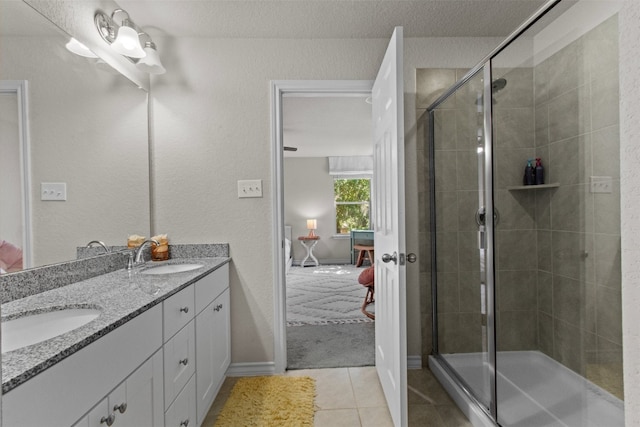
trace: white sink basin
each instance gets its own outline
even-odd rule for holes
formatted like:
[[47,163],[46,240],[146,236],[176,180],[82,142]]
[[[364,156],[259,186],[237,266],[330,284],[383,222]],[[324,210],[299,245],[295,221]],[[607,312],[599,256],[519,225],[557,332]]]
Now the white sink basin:
[[142,274],[155,275],[159,275],[175,273],[185,272],[197,269],[202,267],[204,265],[198,264],[167,264],[169,265],[164,265],[145,269],[140,272]]
[[1,326],[2,353],[4,353],[47,340],[78,328],[97,318],[101,313],[100,309],[82,308],[69,308],[71,309],[56,310],[42,313],[26,315],[12,320],[2,321]]

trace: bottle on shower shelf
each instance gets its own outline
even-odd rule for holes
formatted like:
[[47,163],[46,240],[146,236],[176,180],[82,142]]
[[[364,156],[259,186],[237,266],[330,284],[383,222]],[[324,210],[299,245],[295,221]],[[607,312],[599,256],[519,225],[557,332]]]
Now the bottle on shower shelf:
[[535,184],[538,185],[544,184],[544,167],[543,167],[541,162],[541,158],[536,158],[535,175]]
[[532,163],[534,159],[528,159],[527,164],[525,168],[523,180],[523,185],[534,185],[535,181],[535,176],[534,178],[535,171],[534,167]]

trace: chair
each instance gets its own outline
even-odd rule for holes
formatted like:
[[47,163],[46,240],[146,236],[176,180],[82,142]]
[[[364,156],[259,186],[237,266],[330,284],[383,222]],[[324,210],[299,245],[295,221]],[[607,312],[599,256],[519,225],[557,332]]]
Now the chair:
[[374,264],[374,245],[370,245],[354,244],[353,248],[359,251],[356,264],[356,267],[360,267],[362,265],[365,258],[365,253],[369,261],[370,265]]
[[371,266],[362,271],[358,279],[359,283],[367,288],[367,290],[361,310],[363,314],[372,319],[375,320],[375,316],[376,315],[366,310],[368,305],[374,302],[374,268],[375,267]]

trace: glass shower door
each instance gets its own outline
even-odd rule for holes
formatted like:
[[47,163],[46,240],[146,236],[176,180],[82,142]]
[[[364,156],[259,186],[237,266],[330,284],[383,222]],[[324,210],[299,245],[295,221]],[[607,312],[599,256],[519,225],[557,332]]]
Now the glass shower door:
[[493,400],[492,355],[489,350],[493,341],[492,332],[487,316],[487,305],[489,301],[486,283],[487,251],[485,199],[485,175],[484,70],[481,69],[453,94],[430,113],[431,126],[434,130],[431,146],[433,207],[435,206],[433,222],[436,249],[434,258],[437,308],[436,326],[437,338],[435,352],[445,361],[448,368],[464,385],[469,393],[490,414]]

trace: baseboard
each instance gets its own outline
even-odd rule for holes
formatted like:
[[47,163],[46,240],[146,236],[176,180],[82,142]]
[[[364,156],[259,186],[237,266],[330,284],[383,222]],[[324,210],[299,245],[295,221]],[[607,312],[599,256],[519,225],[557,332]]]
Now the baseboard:
[[276,375],[275,362],[258,362],[256,363],[234,363],[230,365],[226,372],[226,376],[237,377],[249,376],[270,375]]
[[407,369],[411,370],[422,369],[422,360],[421,356],[417,355],[409,355],[407,358]]

